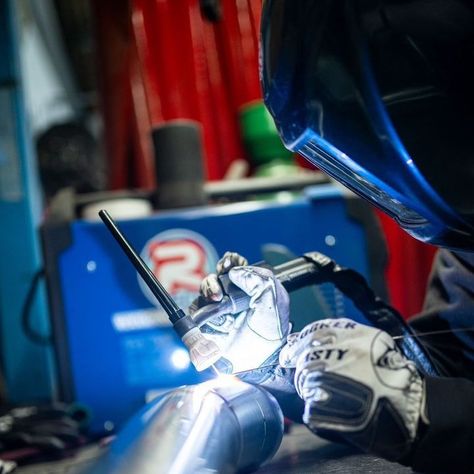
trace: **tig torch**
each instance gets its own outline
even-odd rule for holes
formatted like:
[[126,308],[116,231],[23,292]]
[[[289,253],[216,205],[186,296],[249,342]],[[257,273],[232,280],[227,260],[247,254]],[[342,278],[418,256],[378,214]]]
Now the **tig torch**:
[[[230,281],[227,275],[220,275],[220,280],[226,294],[220,302],[208,304],[200,308],[192,315],[187,315],[176,303],[125,237],[107,211],[101,210],[99,215],[143,280],[166,312],[174,329],[189,351],[191,361],[197,370],[201,371],[213,365],[221,356],[220,348],[215,343],[204,336],[199,328],[209,320],[227,314],[236,314],[249,309],[250,297]],[[314,274],[319,273],[312,262],[303,257],[291,261],[271,268],[288,292],[316,283]],[[258,265],[270,267],[263,263]]]
[[148,287],[157,299],[168,316],[172,324],[174,329],[189,351],[191,361],[199,372],[209,367],[217,361],[220,357],[220,349],[214,342],[204,337],[194,320],[181,309],[161,284],[153,273],[133,248],[119,229],[106,210],[101,210],[98,214],[114,237]]
[[[291,292],[310,285],[326,283],[331,283],[346,296],[350,298],[354,304],[374,326],[385,331],[393,337],[405,339],[396,341],[406,356],[413,360],[422,372],[432,375],[437,375],[437,370],[422,343],[416,340],[415,335],[397,311],[374,294],[363,276],[354,270],[341,267],[328,257],[318,252],[310,252],[273,268],[264,263],[255,265],[269,267],[287,291]],[[173,327],[188,349],[191,361],[198,371],[208,368],[221,358],[221,351],[213,341],[206,339],[199,328],[211,319],[228,314],[238,314],[249,309],[250,297],[230,281],[227,274],[218,276],[225,294],[221,301],[200,306],[192,315],[188,315],[180,308],[122,234],[106,210],[100,210],[99,215],[124,251],[129,259],[168,315]]]

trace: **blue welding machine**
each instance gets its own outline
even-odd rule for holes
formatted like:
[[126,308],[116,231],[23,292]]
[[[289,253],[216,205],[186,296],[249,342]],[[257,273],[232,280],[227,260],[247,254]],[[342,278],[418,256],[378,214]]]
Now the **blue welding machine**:
[[[46,222],[42,229],[61,398],[85,407],[91,414],[90,433],[99,434],[118,427],[144,403],[147,397],[173,387],[200,382],[211,376],[208,372],[197,373],[190,363],[186,350],[172,329],[167,317],[102,223],[83,220]],[[383,292],[384,247],[375,217],[365,203],[358,197],[343,195],[331,184],[307,188],[290,202],[264,201],[251,201],[175,211],[162,211],[146,218],[117,220],[121,229],[180,307],[185,309],[198,294],[200,282],[205,275],[213,271],[219,256],[228,250],[239,252],[253,262],[265,259],[275,264],[310,251],[316,250],[328,255],[342,265],[356,269],[368,279],[379,294]],[[311,320],[332,316],[346,316],[362,320],[361,314],[334,288],[324,286],[317,289],[303,289],[292,295],[291,317],[297,330]]]

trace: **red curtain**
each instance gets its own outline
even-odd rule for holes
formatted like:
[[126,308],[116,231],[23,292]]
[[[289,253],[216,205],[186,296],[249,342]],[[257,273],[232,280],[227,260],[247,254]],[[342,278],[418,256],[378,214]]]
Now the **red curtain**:
[[398,309],[405,318],[409,317],[419,312],[422,306],[433,258],[436,248],[418,241],[411,237],[398,226],[395,221],[379,211],[378,213],[386,239],[389,257],[386,273],[387,283],[392,304]]

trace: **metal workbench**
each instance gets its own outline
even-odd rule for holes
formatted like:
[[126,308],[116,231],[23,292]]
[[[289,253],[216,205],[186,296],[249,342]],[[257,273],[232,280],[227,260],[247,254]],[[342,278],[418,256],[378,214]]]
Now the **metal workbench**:
[[[277,453],[271,461],[260,468],[257,472],[271,474],[281,473],[290,474],[309,474],[315,473],[328,474],[387,473],[391,474],[412,473],[411,469],[382,459],[372,455],[364,454],[354,448],[329,442],[315,436],[303,425],[296,425],[291,428],[290,433],[285,435],[282,443]],[[101,448],[92,446],[81,450],[75,458],[69,460],[30,466],[19,469],[17,474],[75,474],[88,465],[93,463],[101,452]]]

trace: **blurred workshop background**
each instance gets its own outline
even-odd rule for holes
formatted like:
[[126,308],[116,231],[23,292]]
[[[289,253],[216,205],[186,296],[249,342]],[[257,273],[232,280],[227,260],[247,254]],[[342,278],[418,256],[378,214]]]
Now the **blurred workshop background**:
[[[107,208],[161,281],[183,309],[196,297],[202,277],[212,271],[220,254],[234,249],[254,261],[265,260],[275,265],[314,249],[364,273],[380,295],[387,298],[406,318],[420,310],[434,249],[412,239],[391,222],[283,148],[271,118],[263,104],[258,71],[258,36],[262,0],[0,0],[0,352],[3,406],[65,401],[92,436],[114,432],[149,397],[163,389],[206,379],[191,368],[188,357],[161,310],[97,218],[97,210]],[[302,290],[292,301],[292,315],[298,328],[309,320],[332,315],[357,317],[357,311],[334,288],[324,287]],[[308,314],[308,297],[320,310],[318,314]]]

